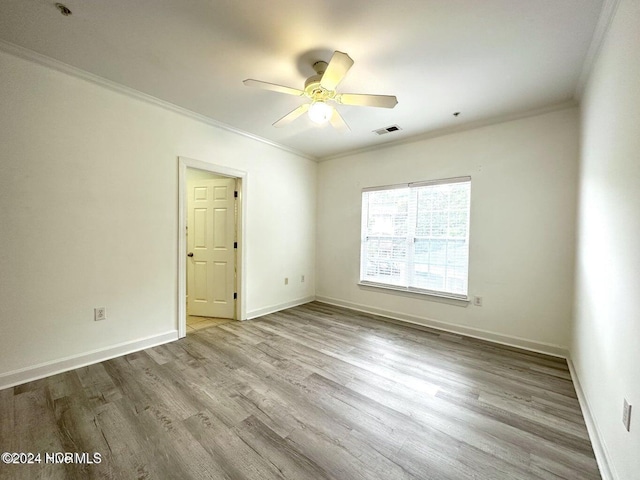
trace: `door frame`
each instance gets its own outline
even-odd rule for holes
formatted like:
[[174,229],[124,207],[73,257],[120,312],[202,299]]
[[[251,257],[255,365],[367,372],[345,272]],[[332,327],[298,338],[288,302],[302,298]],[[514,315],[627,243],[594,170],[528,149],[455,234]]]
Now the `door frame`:
[[186,233],[187,223],[187,168],[202,170],[221,176],[236,178],[238,191],[238,217],[236,221],[237,238],[238,246],[236,254],[236,287],[237,295],[235,316],[238,321],[247,319],[246,306],[246,266],[244,260],[246,253],[246,246],[245,242],[247,199],[246,195],[247,189],[247,172],[186,157],[178,157],[178,281],[178,338],[186,337],[186,329],[187,307],[186,303],[187,287],[187,265],[186,261],[187,249]]

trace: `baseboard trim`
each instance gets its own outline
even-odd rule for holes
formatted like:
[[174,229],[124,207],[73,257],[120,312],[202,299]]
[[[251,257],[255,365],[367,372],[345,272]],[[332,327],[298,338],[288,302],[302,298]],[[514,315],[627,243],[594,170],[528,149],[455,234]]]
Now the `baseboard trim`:
[[137,340],[121,343],[116,345],[71,356],[0,374],[0,390],[8,388],[71,370],[100,362],[148,348],[178,340],[178,330],[173,330],[165,333]]
[[592,445],[601,476],[603,480],[616,480],[618,477],[614,474],[609,461],[609,454],[594,417],[591,412],[590,405],[583,390],[574,365],[569,354],[567,361],[570,373],[582,412],[583,416]]
[[432,328],[450,333],[454,333],[495,343],[562,358],[568,358],[568,349],[563,346],[534,341],[518,337],[500,334],[488,331],[449,323],[427,318],[385,310],[329,297],[320,296],[316,296],[316,301],[328,304],[347,308],[353,310],[376,315],[408,323]]
[[247,318],[248,320],[260,317],[269,314],[277,312],[285,309],[294,307],[308,303],[313,301],[317,298],[314,296],[308,296],[302,298],[267,307],[262,308],[254,310],[248,313]]

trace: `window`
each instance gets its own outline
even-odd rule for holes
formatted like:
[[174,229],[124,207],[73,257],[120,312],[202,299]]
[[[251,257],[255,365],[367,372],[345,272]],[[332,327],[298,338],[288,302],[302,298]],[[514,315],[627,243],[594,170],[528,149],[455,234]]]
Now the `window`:
[[467,299],[468,280],[470,196],[470,176],[449,179],[364,189],[362,195],[362,227],[360,284],[379,286],[409,291]]

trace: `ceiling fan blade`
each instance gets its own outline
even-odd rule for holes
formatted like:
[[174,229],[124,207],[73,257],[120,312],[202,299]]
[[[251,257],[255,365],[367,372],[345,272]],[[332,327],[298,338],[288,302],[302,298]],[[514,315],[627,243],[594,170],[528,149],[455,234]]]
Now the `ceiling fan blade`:
[[379,107],[386,108],[394,108],[398,102],[396,96],[380,95],[358,94],[340,94],[335,96],[335,100],[339,103],[347,105]]
[[331,117],[329,121],[333,127],[341,132],[346,132],[351,131],[349,127],[346,123],[343,118],[335,108],[333,108],[333,112]]
[[286,94],[298,96],[304,96],[304,91],[297,89],[276,84],[261,81],[252,79],[247,79],[243,81],[245,86],[254,87]]
[[346,53],[335,51],[320,81],[320,85],[327,90],[333,91],[345,76],[348,71],[352,66],[354,62]]
[[277,121],[273,125],[274,127],[279,128],[284,126],[290,123],[297,118],[309,110],[310,104],[306,103],[301,105]]

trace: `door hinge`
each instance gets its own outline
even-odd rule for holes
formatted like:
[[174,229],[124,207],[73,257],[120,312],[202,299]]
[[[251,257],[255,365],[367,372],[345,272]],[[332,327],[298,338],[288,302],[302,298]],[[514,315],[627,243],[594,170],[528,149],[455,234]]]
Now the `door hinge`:
[[237,249],[238,247],[238,246],[237,242],[234,242],[234,249]]
[[237,299],[237,294],[235,291],[233,296],[234,300]]
[[237,198],[238,196],[238,191],[234,191],[234,197]]

